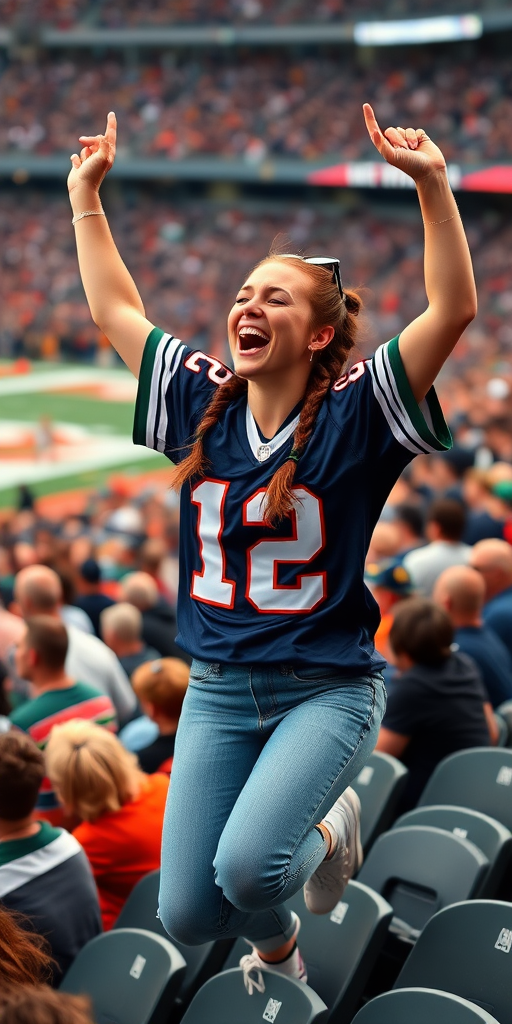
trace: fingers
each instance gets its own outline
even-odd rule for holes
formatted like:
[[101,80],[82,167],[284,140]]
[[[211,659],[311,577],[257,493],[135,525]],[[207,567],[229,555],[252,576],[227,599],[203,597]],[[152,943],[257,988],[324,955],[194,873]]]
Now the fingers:
[[117,126],[117,122],[115,113],[111,111],[107,117],[107,123],[106,127],[105,136],[108,142],[114,145],[116,140]]
[[378,147],[378,141],[382,138],[382,134],[375,116],[373,109],[369,103],[365,103],[363,106],[363,112],[366,126],[373,143]]
[[400,128],[389,127],[384,133],[385,136],[394,148],[400,148],[409,149],[406,137],[406,132]]
[[72,164],[73,168],[78,169],[81,167],[81,160],[79,156],[75,153],[70,156],[70,160]]

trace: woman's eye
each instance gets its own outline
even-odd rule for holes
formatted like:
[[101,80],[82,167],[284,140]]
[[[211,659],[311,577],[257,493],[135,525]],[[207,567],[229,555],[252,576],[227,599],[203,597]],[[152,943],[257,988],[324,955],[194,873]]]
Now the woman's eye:
[[235,300],[235,304],[241,304],[245,302],[246,300],[246,298],[244,297],[240,297]]

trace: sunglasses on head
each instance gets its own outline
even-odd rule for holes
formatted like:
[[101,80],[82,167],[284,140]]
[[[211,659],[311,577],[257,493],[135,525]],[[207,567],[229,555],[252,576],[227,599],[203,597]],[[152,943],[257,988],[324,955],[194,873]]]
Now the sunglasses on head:
[[317,256],[305,257],[295,254],[284,253],[278,255],[283,258],[290,258],[299,259],[307,263],[325,267],[332,272],[332,281],[337,285],[342,301],[344,297],[340,268],[340,263],[339,259],[325,256]]

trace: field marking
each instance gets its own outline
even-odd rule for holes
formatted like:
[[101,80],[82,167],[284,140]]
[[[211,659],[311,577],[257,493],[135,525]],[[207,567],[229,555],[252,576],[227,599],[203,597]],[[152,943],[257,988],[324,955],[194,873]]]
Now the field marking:
[[31,374],[0,378],[0,396],[5,396],[38,392],[46,392],[73,386],[80,387],[108,382],[119,383],[134,379],[128,371],[122,369],[78,368],[67,369],[53,368],[52,370]]
[[0,491],[23,484],[36,483],[98,470],[110,466],[114,467],[153,458],[159,454],[142,446],[135,446],[130,438],[95,436],[92,440],[98,443],[98,448],[93,452],[84,453],[83,457],[57,462],[48,459],[37,461],[11,462],[7,460],[0,460]]

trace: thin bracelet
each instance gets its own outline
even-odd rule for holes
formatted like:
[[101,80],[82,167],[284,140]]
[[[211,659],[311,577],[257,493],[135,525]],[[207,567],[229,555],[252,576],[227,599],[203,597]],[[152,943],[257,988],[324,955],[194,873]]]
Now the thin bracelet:
[[455,214],[451,216],[442,220],[436,221],[427,221],[426,223],[430,225],[438,225],[446,223],[450,221],[455,218]]
[[76,215],[72,219],[72,225],[74,225],[83,218],[96,215],[101,215],[105,216],[105,213],[103,209],[98,210],[88,210]]

